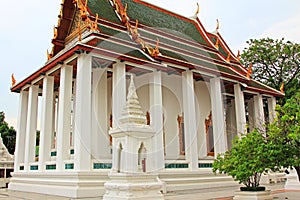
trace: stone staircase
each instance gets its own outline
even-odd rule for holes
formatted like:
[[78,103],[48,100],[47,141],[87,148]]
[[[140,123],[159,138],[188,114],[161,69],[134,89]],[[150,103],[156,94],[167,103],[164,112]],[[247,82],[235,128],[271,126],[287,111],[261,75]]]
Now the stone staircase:
[[177,191],[196,190],[208,190],[206,189],[215,190],[230,188],[234,188],[232,187],[238,188],[239,184],[232,179],[232,177],[224,175],[214,175],[209,167],[208,169],[200,169],[196,171],[188,171],[184,170],[176,169],[165,170],[164,172],[160,172],[159,175],[160,180],[164,182],[164,193],[169,192]]

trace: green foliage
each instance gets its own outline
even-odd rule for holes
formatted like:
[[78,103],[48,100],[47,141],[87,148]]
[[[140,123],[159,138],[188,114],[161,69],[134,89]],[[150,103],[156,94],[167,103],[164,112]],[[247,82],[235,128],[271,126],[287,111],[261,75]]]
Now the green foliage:
[[244,184],[247,187],[258,187],[260,182],[261,174],[267,170],[273,167],[270,161],[270,158],[268,150],[268,146],[266,141],[263,135],[257,131],[253,131],[239,139],[237,138],[234,142],[232,149],[228,151],[221,155],[219,154],[213,164],[213,173],[222,173],[227,174],[233,177],[237,181]]
[[298,173],[299,178],[300,154],[300,92],[298,91],[293,97],[287,100],[283,106],[278,105],[276,109],[278,113],[278,117],[277,121],[269,126],[268,131],[268,142],[271,148],[273,148],[273,155],[275,163],[276,161],[277,166],[288,167],[294,166]]
[[15,147],[16,133],[15,129],[13,127],[9,127],[7,122],[5,122],[5,114],[4,112],[0,112],[0,133],[3,140],[3,143],[7,148],[10,154],[14,154]]
[[300,90],[300,48],[300,44],[296,44],[288,41],[286,43],[283,39],[279,40],[275,40],[268,38],[262,39],[252,39],[248,41],[249,47],[244,50],[241,56],[242,63],[248,66],[251,62],[253,65],[253,71],[252,78],[279,90],[283,81],[285,85],[285,98],[281,100],[280,104],[284,104],[285,100],[293,96],[297,90]]

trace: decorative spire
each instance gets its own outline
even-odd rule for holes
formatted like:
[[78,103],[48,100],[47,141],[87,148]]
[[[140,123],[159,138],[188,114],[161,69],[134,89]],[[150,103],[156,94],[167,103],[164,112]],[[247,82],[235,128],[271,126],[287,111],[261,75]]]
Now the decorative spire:
[[252,67],[253,67],[252,63],[250,63],[249,68],[248,68],[246,77],[249,79],[251,78],[252,71]]
[[16,83],[16,79],[14,78],[14,74],[12,74],[11,76],[12,84],[12,88]]
[[220,25],[219,26],[219,21],[220,20],[216,19],[216,23],[217,21],[216,26],[216,32],[218,32]]
[[240,60],[240,50],[238,50],[237,56],[236,56],[239,62]]
[[146,125],[146,118],[141,109],[141,107],[139,104],[138,97],[136,92],[136,88],[134,84],[133,77],[133,75],[131,75],[130,86],[129,84],[127,99],[126,106],[124,110],[120,119],[121,125]]
[[197,1],[197,9],[195,13],[192,17],[189,18],[193,19],[197,19],[198,16],[196,15],[198,15],[200,11],[200,7]]
[[283,81],[280,87],[280,92],[283,93],[284,93],[284,83]]

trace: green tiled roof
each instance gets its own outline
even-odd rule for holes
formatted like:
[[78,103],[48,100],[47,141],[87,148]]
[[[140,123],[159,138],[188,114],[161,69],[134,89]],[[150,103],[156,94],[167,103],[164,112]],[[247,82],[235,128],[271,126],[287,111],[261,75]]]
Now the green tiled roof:
[[[194,23],[169,13],[161,11],[131,0],[121,0],[124,7],[127,3],[127,14],[132,21],[138,20],[140,24],[146,25],[153,28],[159,28],[162,32],[170,33],[174,36],[178,36],[181,38],[189,40],[191,42],[177,42],[176,37],[172,39],[161,35],[157,32],[156,34],[150,32],[152,30],[144,30],[143,28],[139,28],[139,32],[140,36],[155,41],[159,39],[161,44],[172,46],[176,48],[180,51],[184,51],[194,53],[195,58],[188,57],[179,52],[165,49],[161,47],[159,48],[162,55],[188,62],[195,65],[221,71],[227,73],[240,76],[235,72],[230,69],[228,64],[219,58],[217,54],[209,51],[204,48],[209,46],[202,36]],[[94,15],[98,13],[100,18],[122,25],[113,8],[110,4],[108,0],[89,0],[88,5],[90,10]],[[104,40],[105,46],[101,48],[115,51],[121,53],[143,59],[148,60],[148,58],[138,50],[134,50],[123,46],[108,42],[107,44]],[[123,31],[114,29],[104,26],[100,22],[99,27],[102,33],[113,36],[126,41],[131,41],[131,40],[127,33]],[[227,54],[220,44],[219,52],[226,58]],[[225,66],[221,66],[220,64],[214,63],[211,59],[217,60],[222,63],[223,62]],[[194,45],[193,42],[199,43]],[[215,38],[211,39],[215,42]],[[202,55],[197,57],[197,54]]]
[[203,37],[199,32],[196,27],[192,22],[185,20],[179,18],[175,16],[169,14],[144,5],[140,3],[135,2],[131,0],[121,0],[124,6],[126,3],[128,6],[127,13],[131,20],[139,20],[140,23],[153,27],[155,27],[179,36],[184,37],[188,39],[192,39],[191,38],[201,44],[207,45],[207,44]]
[[92,14],[96,15],[97,12],[100,18],[103,18],[116,23],[121,24],[121,23],[119,19],[116,15],[115,12],[110,4],[108,0],[88,0],[88,6]]

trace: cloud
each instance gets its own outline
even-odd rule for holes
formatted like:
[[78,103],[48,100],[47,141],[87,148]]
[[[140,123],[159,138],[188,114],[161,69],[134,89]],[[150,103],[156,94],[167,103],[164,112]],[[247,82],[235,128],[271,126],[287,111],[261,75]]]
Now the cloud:
[[297,14],[287,19],[274,24],[270,27],[265,30],[258,38],[262,38],[269,37],[275,39],[279,39],[284,38],[287,40],[292,41],[298,43],[300,43],[300,25],[299,21],[300,17],[300,13],[297,13]]

